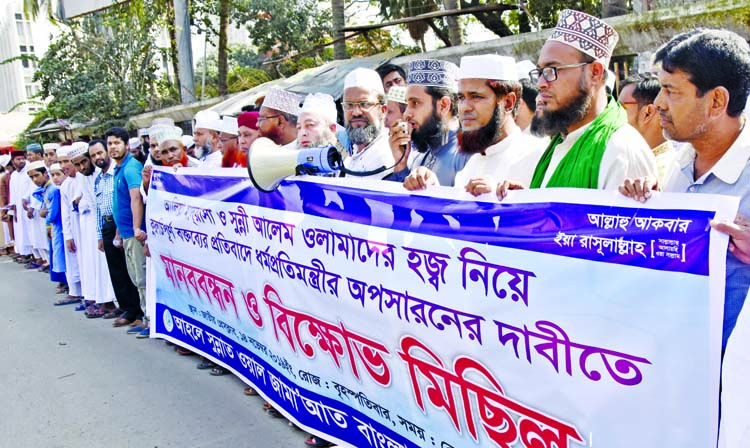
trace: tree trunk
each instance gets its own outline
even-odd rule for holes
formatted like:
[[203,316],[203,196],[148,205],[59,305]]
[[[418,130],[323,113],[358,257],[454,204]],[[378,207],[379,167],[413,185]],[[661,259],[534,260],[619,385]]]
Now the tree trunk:
[[227,34],[229,22],[229,0],[219,0],[219,29],[218,52],[218,92],[221,97],[227,94],[228,60],[228,38]]
[[[345,7],[344,0],[331,0],[332,8],[332,15],[333,37],[334,39],[338,39],[344,37],[345,33],[342,31],[345,26]],[[347,49],[345,40],[341,40],[341,41],[334,43],[334,57],[336,60],[345,59],[349,59],[349,55]]]
[[445,44],[448,47],[452,46],[451,40],[449,39],[448,35],[446,35],[444,31],[439,28],[433,19],[427,19],[426,21],[429,26],[440,40],[442,40]]
[[[459,16],[447,16],[446,19],[448,25],[449,39],[453,47],[454,46],[463,45],[463,39],[462,30],[460,22]],[[455,10],[459,9],[458,0],[444,0],[444,5],[446,10]]]
[[181,86],[179,71],[179,59],[176,34],[175,29],[175,13],[172,1],[167,1],[166,3],[168,18],[168,24],[167,28],[170,44],[170,58],[174,75],[174,86],[179,97],[180,96]]

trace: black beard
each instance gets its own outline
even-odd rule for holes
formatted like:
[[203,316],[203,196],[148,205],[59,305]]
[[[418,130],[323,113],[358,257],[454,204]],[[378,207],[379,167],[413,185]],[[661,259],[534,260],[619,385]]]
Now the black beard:
[[593,98],[588,89],[583,89],[579,82],[578,89],[578,95],[574,97],[569,105],[556,111],[547,111],[540,113],[535,113],[532,119],[530,131],[535,135],[541,135],[552,136],[560,133],[567,135],[567,129],[572,125],[583,120],[590,110]]
[[412,144],[417,151],[421,153],[425,153],[431,148],[435,148],[439,146],[443,139],[443,132],[441,120],[434,109],[433,110],[432,114],[418,129],[414,129],[411,134],[411,140]]
[[488,123],[478,129],[471,131],[461,131],[458,135],[460,152],[466,154],[484,154],[485,150],[497,141],[500,136],[502,119],[499,107],[496,106],[492,116]]

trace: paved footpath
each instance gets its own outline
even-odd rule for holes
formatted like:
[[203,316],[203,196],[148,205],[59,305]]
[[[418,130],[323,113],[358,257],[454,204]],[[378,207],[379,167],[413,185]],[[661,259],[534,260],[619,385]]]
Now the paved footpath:
[[6,257],[0,257],[0,447],[39,448],[76,447],[136,447],[141,448],[190,447],[304,447],[305,432],[288,427],[286,419],[275,419],[262,410],[262,398],[242,395],[244,384],[232,375],[214,377],[195,368],[199,358],[178,356],[172,347],[157,339],[137,339],[122,328],[112,328],[112,320],[88,319],[72,305],[57,307],[51,305],[58,297],[47,274],[26,270]]

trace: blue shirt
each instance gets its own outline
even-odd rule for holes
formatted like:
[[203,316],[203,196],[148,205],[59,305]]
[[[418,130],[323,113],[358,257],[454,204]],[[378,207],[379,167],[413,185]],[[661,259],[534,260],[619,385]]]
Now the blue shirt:
[[[682,148],[676,160],[676,164],[668,177],[664,191],[728,195],[740,198],[739,214],[750,217],[750,126],[746,125],[733,144],[715,165],[699,179],[694,180],[694,165],[696,154],[694,148],[689,144]],[[741,262],[727,250],[725,296],[723,323],[722,350],[726,348],[727,341],[736,324],[737,319],[750,287],[750,266]]]
[[[133,218],[131,207],[130,189],[135,189],[140,192],[143,165],[129,154],[128,152],[120,165],[116,165],[114,171],[114,182],[115,188],[113,204],[113,212],[114,220],[121,238],[125,239],[134,237]],[[141,222],[141,228],[144,228],[144,222]]]
[[94,189],[96,204],[97,226],[97,236],[100,241],[102,237],[101,231],[104,221],[103,217],[113,215],[114,176],[111,169],[108,169],[106,173],[100,171],[97,175],[94,182]]
[[45,187],[44,195],[45,201],[45,208],[48,210],[46,218],[46,226],[55,226],[59,229],[61,229],[62,223],[62,218],[60,206],[60,189],[50,180]]
[[439,181],[440,185],[453,187],[456,173],[462,170],[471,156],[471,154],[463,154],[459,152],[456,132],[451,131],[448,138],[448,142],[435,148],[430,148],[424,153],[420,153],[412,146],[408,168],[399,172],[395,172],[385,177],[384,180],[400,182],[403,182],[412,170],[420,166],[424,166],[434,172]]

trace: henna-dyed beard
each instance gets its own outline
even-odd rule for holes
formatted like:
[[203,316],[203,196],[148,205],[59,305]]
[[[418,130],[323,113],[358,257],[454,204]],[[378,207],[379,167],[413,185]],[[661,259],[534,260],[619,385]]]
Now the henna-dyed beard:
[[459,131],[458,136],[458,143],[461,152],[465,154],[473,154],[484,153],[486,149],[495,143],[499,139],[501,132],[502,117],[500,113],[500,107],[496,106],[488,123],[478,129],[471,131]]

